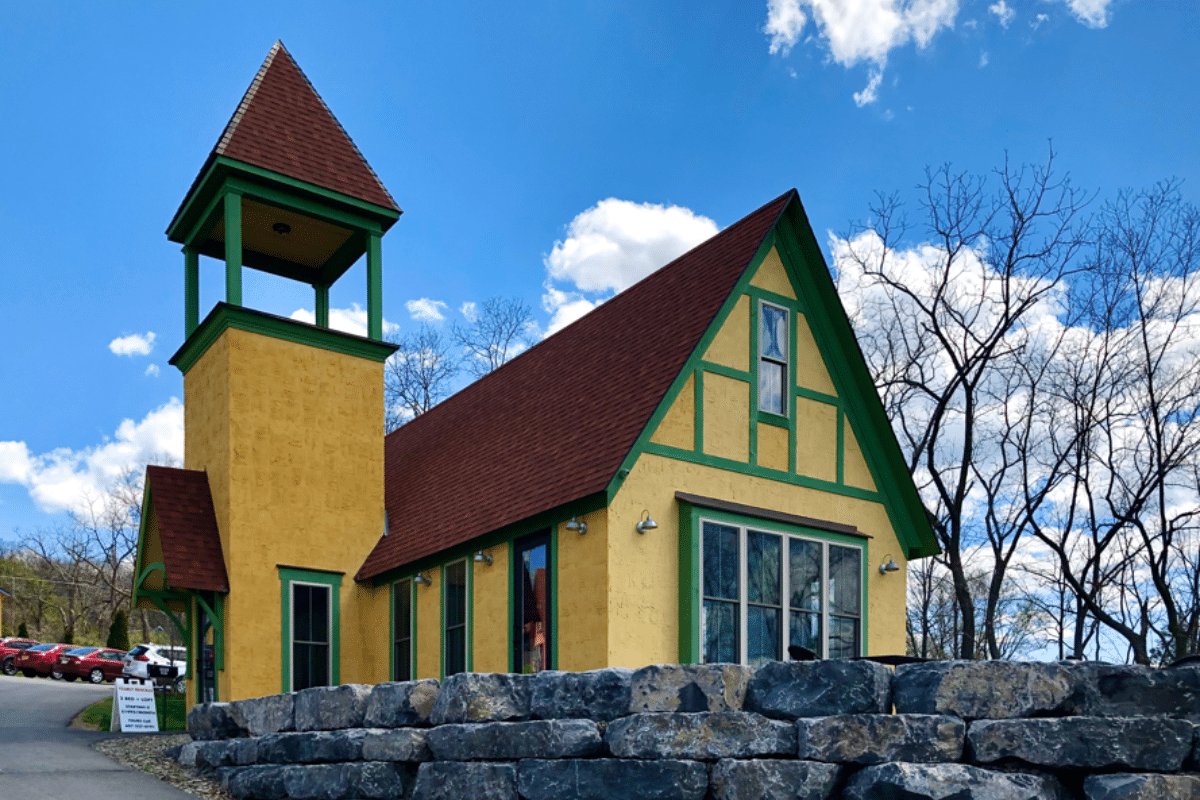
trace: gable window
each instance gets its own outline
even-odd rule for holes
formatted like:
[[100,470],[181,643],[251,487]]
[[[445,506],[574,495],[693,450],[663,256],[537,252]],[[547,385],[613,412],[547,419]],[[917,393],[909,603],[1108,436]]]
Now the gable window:
[[781,415],[787,415],[789,377],[788,366],[790,347],[788,309],[761,301],[759,308],[758,365],[758,402],[760,410]]
[[446,565],[443,572],[444,583],[443,608],[444,625],[443,640],[443,673],[445,677],[467,671],[467,562],[463,560]]
[[393,644],[392,681],[407,681],[413,679],[413,586],[411,579],[404,579],[393,584]]
[[800,646],[823,658],[847,658],[861,655],[863,548],[829,542],[817,538],[709,520],[701,520],[701,587],[700,640],[702,661],[751,664],[786,658],[789,646]]

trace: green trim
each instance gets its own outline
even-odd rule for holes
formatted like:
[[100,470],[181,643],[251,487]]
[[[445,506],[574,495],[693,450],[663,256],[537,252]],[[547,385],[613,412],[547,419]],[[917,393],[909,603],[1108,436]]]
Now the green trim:
[[680,664],[698,664],[700,660],[700,643],[699,639],[700,607],[698,596],[699,585],[699,540],[698,529],[693,523],[693,508],[686,503],[677,503],[679,522],[678,530],[679,566],[678,586],[679,590],[679,647],[678,658]]
[[395,681],[395,661],[394,657],[395,649],[396,632],[395,627],[396,618],[395,607],[395,599],[396,583],[392,583],[387,588],[389,599],[389,624],[388,628],[389,634],[389,645],[388,649],[389,657],[388,681]]
[[739,472],[776,481],[786,482],[829,493],[876,502],[882,500],[879,493],[796,474],[706,454],[696,453],[656,443],[649,443],[643,449],[646,453],[699,464],[719,469]]
[[199,324],[199,255],[195,249],[190,247],[183,247],[184,267],[185,323],[185,338],[191,335]]
[[440,579],[440,623],[439,646],[440,660],[439,679],[444,681],[446,677],[445,670],[445,652],[446,630],[445,607],[446,609],[445,594],[445,588],[446,584],[445,575],[446,564],[443,564],[439,571]]
[[297,212],[337,226],[359,231],[382,233],[380,221],[318,201],[313,201],[273,186],[247,181],[239,177],[226,178],[223,188],[227,191],[236,191],[258,202],[278,208]]
[[292,632],[291,627],[291,587],[294,582],[323,585],[330,587],[331,610],[330,651],[330,686],[340,685],[340,593],[342,574],[288,567],[278,567],[281,592],[281,693],[292,692],[291,667]]
[[214,666],[216,671],[224,670],[224,653],[223,643],[224,639],[223,620],[220,612],[221,608],[220,595],[214,593],[214,606],[210,606],[199,592],[195,592],[194,596],[196,601],[208,615],[213,630],[214,646]]
[[395,660],[396,628],[396,609],[395,598],[397,589],[400,583],[407,581],[409,596],[409,627],[410,631],[409,644],[409,661],[410,667],[408,677],[403,680],[417,680],[417,602],[416,585],[412,576],[405,576],[387,585],[387,589],[389,597],[389,681],[397,681]]
[[225,228],[224,254],[226,277],[226,303],[237,306],[242,306],[242,282],[241,278],[242,258],[241,211],[241,194],[234,192],[226,192],[223,199]]
[[473,644],[474,626],[473,622],[474,596],[474,576],[475,563],[472,557],[466,563],[467,596],[466,621],[467,628],[465,637],[466,643],[466,672],[473,672]]
[[[142,575],[141,579],[134,581],[131,599],[131,609],[136,608],[140,595],[140,589],[141,583],[144,578],[143,556],[145,552],[145,539],[150,509],[150,488],[148,479],[143,480],[143,497],[141,506],[137,544],[135,554],[134,575]],[[164,585],[166,582],[166,577],[164,573]]]
[[157,570],[162,572],[164,585],[169,592],[170,589],[167,580],[167,575],[165,565],[161,562],[154,562],[142,570],[135,581],[135,594],[139,587],[141,587],[148,576],[153,572]]
[[315,323],[318,327],[329,328],[329,286],[325,285],[314,285],[315,297]]
[[382,340],[382,266],[381,235],[377,232],[367,232],[367,282],[368,338],[378,341]]
[[[147,590],[142,590],[140,594],[144,597],[148,597],[162,611],[168,616],[179,632],[183,641],[189,641],[191,627],[190,620],[190,603],[191,595],[178,592]],[[181,623],[174,612],[166,605],[171,602],[177,602],[185,604],[189,611],[185,611],[185,616],[189,617],[187,621]]]
[[284,318],[251,309],[219,303],[169,361],[186,375],[225,330],[233,328],[383,363],[397,349],[397,345],[365,339],[361,337]]
[[839,397],[797,386],[793,388],[795,397],[812,400],[830,405],[841,406],[841,400]]
[[790,430],[792,429],[791,417],[776,414],[760,410],[757,413],[756,422],[762,423]]
[[412,619],[411,626],[411,634],[410,657],[411,661],[410,678],[416,680],[418,673],[418,659],[419,652],[418,645],[418,624],[419,616],[417,604],[419,596],[417,592],[417,585],[410,577],[410,590],[411,594],[410,611]]
[[837,443],[836,456],[836,480],[838,484],[845,485],[844,469],[845,453],[845,437],[844,433],[845,425],[845,411],[840,405],[837,410],[836,423],[836,439]]
[[716,374],[749,383],[752,383],[752,373],[748,371],[732,368],[727,366],[706,361],[700,361],[700,368],[705,372]]

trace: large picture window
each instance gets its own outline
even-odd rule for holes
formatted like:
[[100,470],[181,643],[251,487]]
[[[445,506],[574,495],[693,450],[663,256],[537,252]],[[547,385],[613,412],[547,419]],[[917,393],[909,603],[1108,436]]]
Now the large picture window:
[[392,680],[397,681],[413,680],[413,584],[411,579],[404,579],[393,584],[393,647]]
[[752,664],[783,659],[791,646],[802,647],[823,658],[846,658],[861,655],[862,579],[862,548],[778,531],[709,520],[701,520],[701,589],[700,630],[701,656],[705,663],[718,662]]
[[460,561],[446,565],[443,572],[444,582],[444,599],[443,672],[445,677],[467,671],[467,649],[468,645],[467,616],[468,595],[467,578],[467,561]]
[[789,324],[789,310],[762,301],[759,306],[758,369],[758,404],[760,410],[781,415],[788,414],[789,390],[788,365],[790,349]]

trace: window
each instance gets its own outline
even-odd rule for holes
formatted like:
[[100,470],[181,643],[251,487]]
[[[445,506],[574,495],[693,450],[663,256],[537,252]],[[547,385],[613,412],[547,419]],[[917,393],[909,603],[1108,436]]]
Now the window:
[[331,659],[330,614],[331,608],[329,586],[292,582],[292,691],[298,691],[305,688],[330,685]]
[[443,570],[444,588],[444,602],[443,673],[445,677],[467,671],[467,564],[465,560],[446,565]]
[[789,326],[789,310],[762,301],[759,306],[758,369],[758,404],[760,410],[786,416],[789,394],[788,362],[790,349]]
[[407,681],[413,679],[413,653],[412,649],[413,639],[413,584],[411,579],[404,579],[393,584],[393,656],[392,681]]
[[861,655],[862,549],[798,535],[709,520],[701,520],[700,655],[705,663],[721,662],[751,664],[783,659],[791,645],[805,648],[824,658],[846,658]]
[[545,530],[518,540],[514,543],[514,569],[513,650],[516,671],[526,673],[533,673],[551,668],[552,605],[550,563],[550,532]]

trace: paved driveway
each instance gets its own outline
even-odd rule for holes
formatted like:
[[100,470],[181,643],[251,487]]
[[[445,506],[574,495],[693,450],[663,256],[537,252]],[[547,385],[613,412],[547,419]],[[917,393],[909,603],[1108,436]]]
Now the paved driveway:
[[112,695],[112,685],[93,685],[0,675],[0,799],[43,797],[77,797],[92,800],[190,800],[194,798],[144,773],[125,768],[90,748],[93,743],[115,734],[73,730],[66,727],[75,714],[95,701]]

